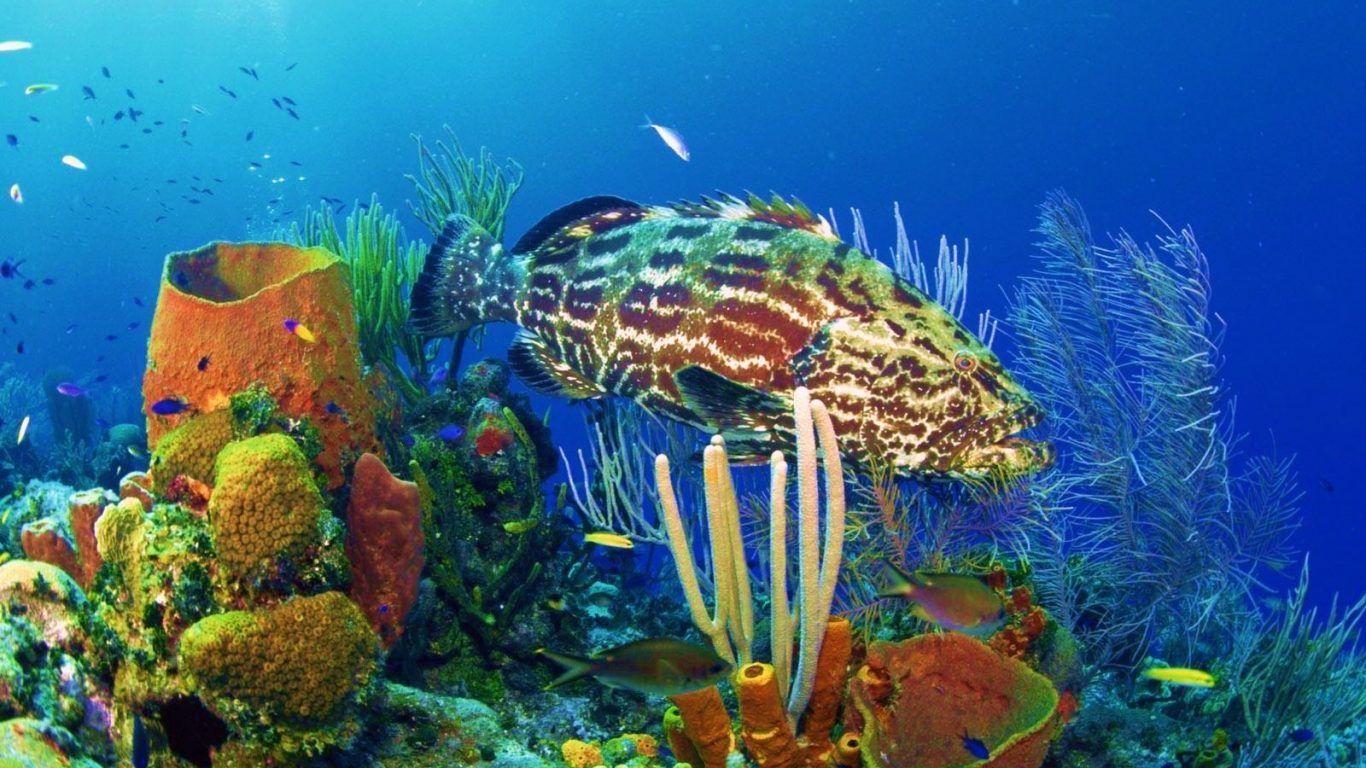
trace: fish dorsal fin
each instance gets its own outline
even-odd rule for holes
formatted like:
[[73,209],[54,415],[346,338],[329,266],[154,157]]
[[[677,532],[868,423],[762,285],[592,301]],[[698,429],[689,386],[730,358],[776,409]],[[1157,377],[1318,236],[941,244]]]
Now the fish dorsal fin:
[[598,383],[575,370],[557,356],[539,336],[524,330],[519,332],[509,349],[508,358],[509,366],[528,387],[539,393],[576,399],[583,399],[599,397],[607,393]]
[[795,198],[789,201],[774,193],[768,202],[750,192],[744,200],[728,194],[719,193],[717,198],[703,197],[700,202],[678,202],[671,205],[674,210],[683,216],[757,221],[808,232],[832,241],[839,240],[829,223],[824,217],[813,212],[799,200]]
[[698,365],[689,365],[676,372],[673,377],[686,407],[727,439],[727,452],[739,460],[752,455],[764,455],[764,448],[770,446],[776,438],[775,432],[790,416],[791,405],[788,399],[732,380]]
[[522,236],[513,247],[511,252],[516,254],[527,253],[538,248],[568,225],[590,216],[611,211],[636,210],[644,210],[644,207],[632,201],[614,196],[603,195],[584,198],[568,204],[546,215]]

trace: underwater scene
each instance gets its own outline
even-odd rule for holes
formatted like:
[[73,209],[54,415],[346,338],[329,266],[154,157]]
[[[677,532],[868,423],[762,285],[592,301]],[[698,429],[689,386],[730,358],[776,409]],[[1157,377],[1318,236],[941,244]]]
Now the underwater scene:
[[438,768],[1366,768],[1366,581],[1361,572],[1365,358],[1356,341],[1366,287],[1359,228],[1366,202],[1366,12],[1356,4],[1095,2],[588,2],[209,0],[4,0],[0,16],[0,450],[0,768]]

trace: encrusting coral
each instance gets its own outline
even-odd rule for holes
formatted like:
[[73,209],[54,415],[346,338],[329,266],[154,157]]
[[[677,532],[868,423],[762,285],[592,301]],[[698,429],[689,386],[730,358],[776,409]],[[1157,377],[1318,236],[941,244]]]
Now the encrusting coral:
[[[846,708],[846,733],[859,733],[864,765],[886,768],[952,768],[971,765],[983,768],[1039,768],[1052,741],[1060,732],[1067,713],[1053,684],[1021,662],[1000,655],[981,642],[959,633],[921,635],[898,643],[875,642],[869,646],[865,663],[849,683],[851,707]],[[981,760],[964,749],[964,737],[980,740],[990,754]]]
[[208,505],[208,516],[220,565],[230,578],[246,579],[281,557],[297,556],[318,542],[323,501],[313,481],[307,460],[291,438],[278,434],[267,434],[228,444],[219,454],[215,462],[214,491]]
[[212,484],[215,457],[222,448],[234,439],[232,414],[226,407],[215,410],[190,416],[168,432],[157,442],[150,461],[150,473],[156,493],[165,496],[170,491],[172,483],[180,476],[207,484]]
[[[358,360],[358,336],[346,266],[324,248],[302,249],[282,244],[240,244],[214,243],[198,250],[168,255],[150,337],[143,391],[150,443],[155,449],[170,430],[194,416],[226,407],[230,396],[258,382],[275,398],[284,416],[311,419],[320,429],[322,451],[316,459],[334,489],[343,483],[347,456],[380,449],[374,431],[375,409]],[[166,400],[181,400],[188,410],[180,414],[158,415],[151,406]]]
[[417,484],[396,479],[377,456],[366,452],[356,463],[351,483],[351,496],[347,514],[346,554],[351,566],[352,581],[350,595],[361,608],[387,649],[402,635],[404,618],[416,603],[419,583],[424,562],[420,495]]

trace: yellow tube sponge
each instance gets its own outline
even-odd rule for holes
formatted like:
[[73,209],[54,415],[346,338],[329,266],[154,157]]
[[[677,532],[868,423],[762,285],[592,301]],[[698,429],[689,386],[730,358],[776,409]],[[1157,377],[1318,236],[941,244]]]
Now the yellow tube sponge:
[[200,698],[220,716],[239,710],[236,702],[242,702],[259,715],[299,723],[313,723],[328,720],[351,695],[367,685],[374,673],[379,640],[360,611],[343,593],[333,591],[310,597],[298,597],[266,610],[229,612],[210,616],[191,626],[181,637],[179,661]]
[[279,557],[296,556],[319,541],[323,500],[312,478],[309,460],[289,437],[279,434],[267,434],[228,444],[219,454],[215,465],[214,490],[208,505],[208,516],[220,564],[229,577],[244,579]]

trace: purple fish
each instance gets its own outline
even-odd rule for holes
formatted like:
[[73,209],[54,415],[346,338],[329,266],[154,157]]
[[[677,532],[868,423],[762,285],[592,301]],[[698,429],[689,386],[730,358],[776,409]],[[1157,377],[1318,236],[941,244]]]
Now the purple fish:
[[345,410],[334,401],[329,401],[324,405],[324,410],[328,413],[337,416],[345,423],[350,423]]
[[189,405],[185,400],[181,398],[172,397],[162,399],[155,402],[150,406],[150,410],[157,415],[168,416],[181,413],[188,409]]
[[201,372],[205,371],[208,367],[210,362],[210,356],[204,356],[200,358],[197,364],[197,369]]
[[69,382],[62,382],[56,385],[56,391],[64,396],[73,397],[82,397],[86,395],[86,391],[76,384]]
[[447,364],[443,363],[432,372],[428,380],[427,385],[430,390],[447,381],[449,371]]
[[460,425],[451,424],[444,426],[437,432],[437,436],[444,441],[449,442],[453,442],[458,440],[464,435],[465,431]]
[[974,757],[980,759],[986,759],[990,757],[990,752],[982,741],[971,737],[964,733],[961,737],[964,749]]
[[405,434],[400,437],[400,442],[406,447],[410,448],[414,447],[416,440],[411,434]]

